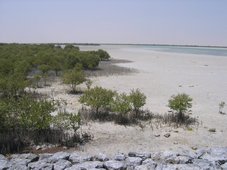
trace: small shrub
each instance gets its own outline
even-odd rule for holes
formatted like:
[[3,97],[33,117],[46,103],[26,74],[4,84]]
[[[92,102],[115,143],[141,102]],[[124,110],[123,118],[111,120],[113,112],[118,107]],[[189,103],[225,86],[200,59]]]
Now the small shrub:
[[110,106],[113,100],[113,97],[115,94],[116,93],[111,90],[108,90],[101,87],[95,87],[85,91],[85,93],[80,97],[79,101],[84,104],[91,107],[95,112],[95,114],[99,114],[100,109],[103,109],[104,111],[105,112]]
[[83,71],[81,69],[75,68],[75,69],[65,72],[65,74],[63,76],[63,80],[65,84],[70,84],[71,90],[72,93],[76,93],[76,89],[77,85],[81,84],[86,81],[85,75]]
[[132,105],[132,107],[136,114],[137,117],[140,111],[140,108],[145,105],[146,101],[146,97],[142,92],[141,93],[139,89],[135,89],[137,90],[132,90],[130,94],[129,95],[129,99]]
[[170,109],[174,110],[177,116],[176,118],[177,118],[179,123],[183,122],[189,117],[185,116],[185,114],[188,110],[188,109],[192,107],[192,99],[189,95],[182,93],[184,94],[179,94],[175,96],[172,96],[170,100],[169,101],[169,105],[167,105],[171,108]]
[[113,102],[111,107],[113,111],[123,115],[125,115],[132,110],[132,107],[130,101],[130,97],[124,93],[120,94],[117,94]]

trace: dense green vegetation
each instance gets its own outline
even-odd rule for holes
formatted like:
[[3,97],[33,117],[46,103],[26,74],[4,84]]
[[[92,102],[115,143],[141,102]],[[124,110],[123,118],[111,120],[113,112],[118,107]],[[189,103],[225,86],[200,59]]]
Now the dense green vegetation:
[[146,97],[143,93],[138,90],[140,89],[132,90],[128,95],[124,93],[118,93],[111,90],[105,89],[101,87],[95,87],[85,91],[83,95],[81,96],[79,101],[87,106],[91,107],[91,112],[95,112],[94,113],[93,117],[100,119],[104,119],[113,120],[117,123],[122,124],[126,124],[135,123],[137,119],[141,118],[140,112],[142,114],[141,107],[145,105],[146,101]]
[[[73,93],[74,91],[75,93],[77,85],[82,83],[86,80],[83,70],[97,68],[101,60],[108,60],[110,56],[108,53],[102,50],[94,51],[80,51],[78,47],[68,44],[64,48],[51,44],[0,44],[0,138],[0,153],[18,150],[20,147],[30,143],[49,142],[60,142],[67,141],[61,135],[63,134],[63,130],[72,129],[76,134],[76,132],[80,126],[80,115],[65,112],[57,114],[54,118],[51,113],[56,110],[58,106],[55,102],[46,99],[39,95],[30,92],[27,87],[41,87],[42,85],[41,80],[46,86],[50,76],[58,76],[62,75],[64,82],[71,85]],[[54,139],[51,135],[54,130],[57,131],[54,135]],[[64,125],[59,125],[64,122]]]
[[37,86],[37,82],[41,77],[44,81],[44,85],[46,85],[46,81],[50,72],[50,71],[54,71],[56,75],[59,75],[59,72],[63,72],[72,69],[77,65],[81,65],[83,69],[93,69],[97,68],[101,60],[108,60],[110,57],[108,53],[102,50],[94,51],[80,51],[78,47],[75,47],[71,45],[66,45],[65,48],[62,48],[53,44],[43,44],[39,45],[33,44],[0,44],[0,93],[1,93],[7,96],[17,95],[21,93],[25,87],[26,87],[31,83],[31,79],[28,79],[28,75],[32,75],[33,80]]
[[95,87],[86,91],[85,92],[80,98],[80,102],[86,104],[86,105],[91,107],[95,112],[97,114],[99,114],[100,109],[104,110],[105,111],[110,107],[112,100],[113,102],[114,93],[113,91],[105,89],[101,87]]
[[188,95],[184,93],[181,94],[176,95],[173,95],[169,100],[169,105],[168,105],[170,109],[173,109],[171,110],[175,111],[176,117],[178,122],[180,123],[184,123],[189,117],[186,115],[185,115],[189,110],[192,106],[192,98]]

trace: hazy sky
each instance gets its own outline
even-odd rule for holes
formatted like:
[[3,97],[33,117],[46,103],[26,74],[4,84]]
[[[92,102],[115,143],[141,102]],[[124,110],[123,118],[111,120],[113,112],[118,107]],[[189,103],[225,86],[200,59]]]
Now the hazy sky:
[[150,43],[173,44],[187,44],[210,45],[223,45],[227,46],[227,0],[0,0],[0,42],[54,42],[79,42],[102,43]]

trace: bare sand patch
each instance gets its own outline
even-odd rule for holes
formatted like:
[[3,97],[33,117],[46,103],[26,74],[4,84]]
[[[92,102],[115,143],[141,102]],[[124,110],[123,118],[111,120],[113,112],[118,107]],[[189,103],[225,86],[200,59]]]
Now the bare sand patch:
[[[222,115],[218,113],[218,104],[222,101],[227,101],[227,57],[189,54],[170,53],[133,49],[127,47],[105,46],[91,48],[101,48],[109,52],[113,58],[132,61],[128,63],[115,63],[119,66],[137,70],[139,71],[128,74],[105,76],[93,77],[92,79],[95,85],[121,92],[128,92],[134,88],[139,88],[147,97],[147,103],[144,108],[156,113],[162,114],[168,112],[168,100],[171,95],[184,92],[190,95],[193,99],[192,116],[197,117],[201,124],[191,130],[181,128],[173,129],[175,128],[165,126],[159,127],[154,124],[148,124],[142,129],[138,126],[125,127],[108,122],[106,123],[91,122],[87,125],[82,126],[82,130],[89,131],[94,135],[94,139],[84,146],[81,146],[80,151],[92,153],[102,152],[112,154],[117,152],[142,151],[154,151],[170,149],[178,150],[182,148],[223,146],[227,146],[227,115]],[[58,82],[52,85],[55,90],[55,97],[65,99],[68,104],[67,109],[73,111],[77,111],[81,106],[78,101],[79,96],[71,95],[65,93],[68,87]],[[217,132],[213,133],[208,131],[211,128],[215,128]],[[49,94],[48,89],[43,88],[41,91]],[[167,133],[171,133],[169,138],[162,136]],[[88,49],[90,47],[83,47],[82,50]],[[86,88],[83,84],[80,88]],[[159,137],[155,137],[158,133]]]

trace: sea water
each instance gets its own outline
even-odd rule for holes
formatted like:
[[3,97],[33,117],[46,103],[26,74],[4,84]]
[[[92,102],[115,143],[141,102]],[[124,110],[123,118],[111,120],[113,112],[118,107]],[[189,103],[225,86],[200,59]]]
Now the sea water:
[[139,45],[138,48],[142,48],[143,49],[156,51],[165,52],[181,53],[192,54],[208,55],[221,56],[226,56],[227,58],[227,48],[225,47],[208,47],[190,46],[182,46],[160,45]]

